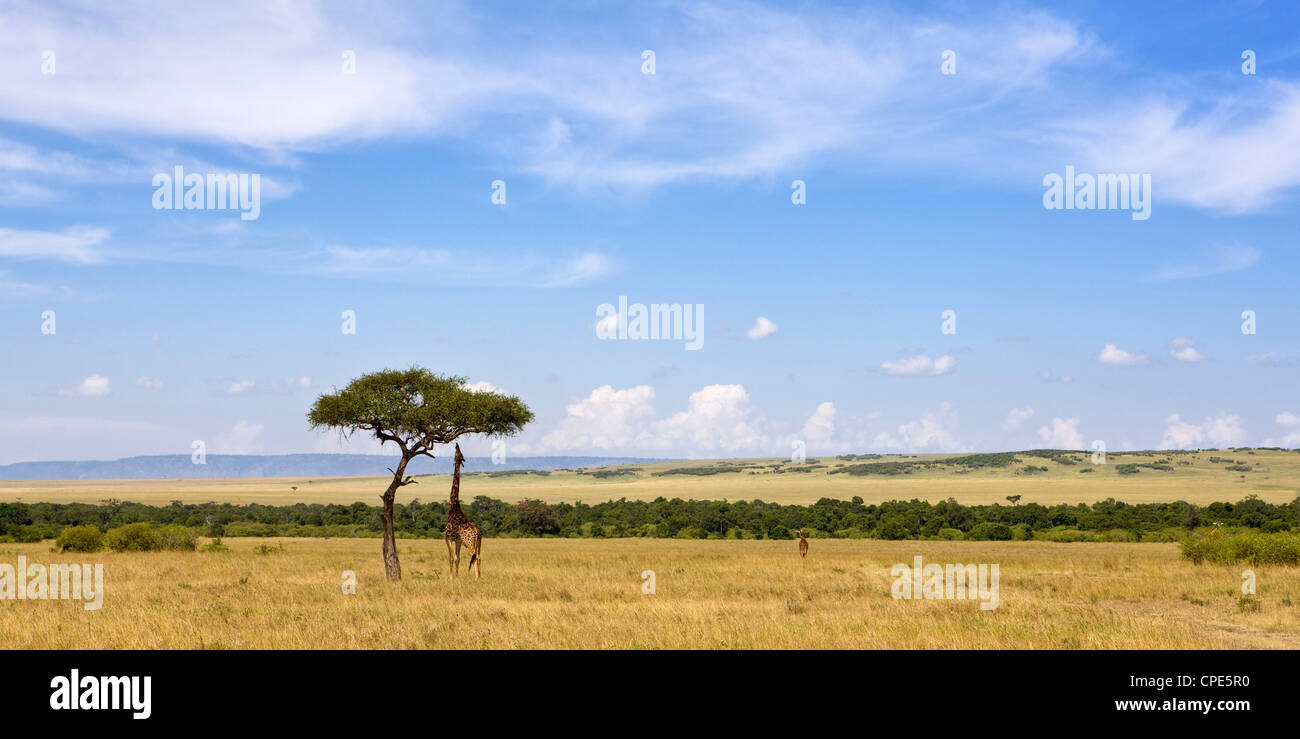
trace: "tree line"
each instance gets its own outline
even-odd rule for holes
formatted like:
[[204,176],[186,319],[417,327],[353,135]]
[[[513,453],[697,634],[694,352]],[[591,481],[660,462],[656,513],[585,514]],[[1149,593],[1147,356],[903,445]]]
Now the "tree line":
[[[479,495],[464,509],[488,537],[622,537],[792,539],[797,528],[810,536],[839,538],[1100,541],[1176,541],[1192,530],[1216,524],[1267,533],[1300,530],[1300,497],[1288,504],[1272,504],[1251,496],[1236,503],[1218,502],[1200,507],[1186,502],[1131,504],[1109,499],[1088,505],[995,504],[966,506],[950,499],[934,503],[918,500],[865,504],[859,496],[847,501],[824,498],[810,505],[781,504],[761,501],[707,501],[658,498],[650,501],[620,499],[594,504],[524,500],[513,504]],[[218,503],[154,505],[111,500],[98,503],[0,503],[0,541],[37,541],[57,537],[66,526],[93,526],[103,531],[134,523],[187,526],[203,536],[380,536],[384,530],[384,508],[364,503],[271,505]],[[397,536],[407,538],[442,537],[447,511],[447,502],[412,502],[394,505],[391,521]]]

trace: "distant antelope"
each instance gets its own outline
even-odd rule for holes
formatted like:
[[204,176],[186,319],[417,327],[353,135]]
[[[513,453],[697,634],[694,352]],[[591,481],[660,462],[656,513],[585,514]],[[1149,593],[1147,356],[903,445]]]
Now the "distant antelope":
[[798,543],[799,553],[801,558],[806,557],[809,545],[801,529],[796,531],[799,539],[799,545]]

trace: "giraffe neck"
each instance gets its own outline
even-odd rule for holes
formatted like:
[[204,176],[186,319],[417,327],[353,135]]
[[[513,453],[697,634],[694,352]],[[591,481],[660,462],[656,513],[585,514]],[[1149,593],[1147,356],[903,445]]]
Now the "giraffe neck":
[[449,511],[460,511],[459,496],[460,474],[461,464],[458,458],[454,464],[454,469],[450,497]]

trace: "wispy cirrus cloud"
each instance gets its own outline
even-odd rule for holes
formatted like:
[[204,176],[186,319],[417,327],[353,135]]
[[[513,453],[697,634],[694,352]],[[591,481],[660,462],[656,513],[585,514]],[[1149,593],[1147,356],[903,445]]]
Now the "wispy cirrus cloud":
[[107,228],[87,227],[71,227],[58,232],[0,228],[0,257],[9,257],[25,259],[49,259],[87,264],[103,261],[103,256],[96,248],[109,239],[110,232]]
[[1216,249],[1203,254],[1195,260],[1165,266],[1157,270],[1153,276],[1158,281],[1182,280],[1223,274],[1251,268],[1262,260],[1262,252],[1256,248],[1234,244]]

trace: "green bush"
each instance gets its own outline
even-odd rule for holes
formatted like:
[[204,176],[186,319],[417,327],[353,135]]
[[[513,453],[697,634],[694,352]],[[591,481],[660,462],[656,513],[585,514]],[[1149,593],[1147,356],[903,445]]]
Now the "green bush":
[[1232,536],[1222,536],[1211,533],[1187,537],[1181,544],[1182,556],[1196,564],[1204,562],[1223,565],[1246,563],[1253,565],[1282,565],[1291,566],[1300,565],[1300,537],[1290,533],[1251,533]]
[[200,551],[209,552],[221,552],[228,551],[229,548],[223,544],[219,537],[214,539],[202,547]]
[[133,523],[109,530],[106,534],[104,542],[113,551],[154,551],[160,549],[162,545],[162,541],[155,530],[148,523]]
[[975,525],[966,536],[971,540],[988,540],[1003,541],[1012,540],[1013,536],[1013,530],[1004,524],[995,522],[982,522]]
[[188,551],[196,551],[196,537],[193,531],[187,527],[174,524],[159,527],[156,533],[160,541],[160,548],[165,550]]
[[1065,543],[1072,542],[1085,542],[1091,540],[1091,535],[1074,527],[1062,526],[1056,526],[1049,530],[1037,532],[1036,538],[1048,541]]
[[225,535],[231,537],[267,537],[276,535],[274,527],[268,524],[257,523],[233,522],[225,526]]
[[61,552],[96,552],[103,548],[103,534],[96,526],[66,526],[56,540],[56,545]]
[[938,533],[938,538],[945,540],[960,540],[964,538],[964,534],[960,529],[952,528],[941,528]]
[[35,543],[54,538],[55,535],[53,530],[50,526],[42,524],[26,525],[11,526],[9,529],[9,535],[16,543]]

